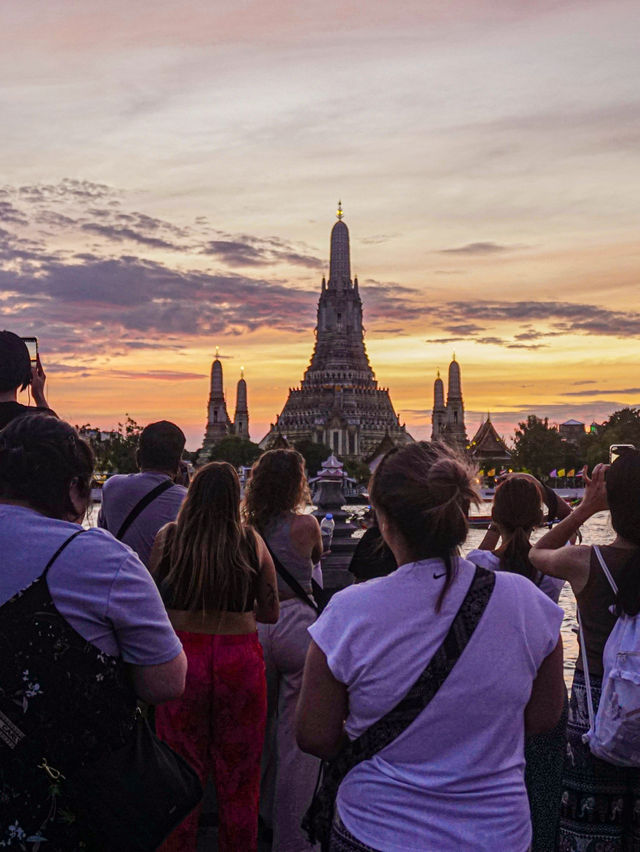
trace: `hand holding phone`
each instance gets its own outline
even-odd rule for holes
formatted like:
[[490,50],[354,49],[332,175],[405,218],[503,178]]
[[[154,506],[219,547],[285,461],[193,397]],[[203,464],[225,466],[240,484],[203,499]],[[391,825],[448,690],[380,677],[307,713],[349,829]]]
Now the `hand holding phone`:
[[38,407],[48,407],[44,392],[44,388],[46,380],[46,376],[38,353],[36,360],[31,369],[32,375],[31,387],[34,401]]

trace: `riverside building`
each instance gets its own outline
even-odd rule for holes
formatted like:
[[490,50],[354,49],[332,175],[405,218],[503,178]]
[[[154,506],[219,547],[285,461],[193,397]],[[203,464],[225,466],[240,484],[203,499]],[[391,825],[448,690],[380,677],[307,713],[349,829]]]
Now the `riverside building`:
[[328,280],[323,277],[317,311],[316,340],[310,363],[305,372],[300,387],[291,388],[285,405],[259,446],[269,448],[284,437],[290,444],[303,440],[326,444],[337,456],[361,459],[370,456],[386,437],[399,446],[413,440],[399,420],[391,401],[388,389],[379,387],[367,355],[364,339],[362,304],[357,277],[351,279],[349,233],[340,203],[337,214],[338,220],[331,231],[329,275]]

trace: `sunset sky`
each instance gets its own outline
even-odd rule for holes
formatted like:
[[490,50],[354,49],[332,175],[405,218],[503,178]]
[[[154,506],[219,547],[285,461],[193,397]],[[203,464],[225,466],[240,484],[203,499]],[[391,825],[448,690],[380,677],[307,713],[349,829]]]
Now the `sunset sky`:
[[401,0],[396,3],[262,0],[100,0],[5,0],[0,5],[0,296],[3,328],[39,336],[52,407],[70,421],[110,428],[128,413],[140,423],[167,417],[185,428],[191,450],[202,445],[211,359],[220,346],[231,417],[241,364],[248,382],[251,436],[259,441],[309,362],[321,278],[328,268],[329,235],[341,197],[364,307],[367,347],[373,368],[414,437],[428,437],[435,370],[445,371],[453,351],[460,362],[469,436],[487,410],[505,437],[527,413],[591,422],[624,405],[640,405],[640,86],[640,4],[635,0]]

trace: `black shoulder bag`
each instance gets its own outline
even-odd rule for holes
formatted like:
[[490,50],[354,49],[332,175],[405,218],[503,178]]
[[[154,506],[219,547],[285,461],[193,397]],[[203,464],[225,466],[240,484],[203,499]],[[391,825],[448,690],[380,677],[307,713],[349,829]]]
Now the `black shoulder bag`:
[[[203,792],[198,775],[186,760],[156,735],[138,708],[134,725],[128,740],[124,745],[106,754],[95,764],[83,767],[68,780],[66,788],[74,805],[78,826],[91,840],[95,847],[103,852],[119,849],[128,852],[153,852],[199,803]],[[65,547],[84,530],[80,530],[65,541],[47,565],[46,573]],[[168,486],[162,482],[163,490]]]
[[158,497],[167,490],[172,487],[175,483],[170,479],[162,482],[156,486],[136,503],[127,516],[116,533],[115,538],[121,540],[131,525],[146,507]]
[[322,852],[328,851],[336,797],[340,785],[348,773],[362,761],[368,760],[392,742],[409,727],[435,696],[467,646],[487,606],[495,584],[495,573],[476,566],[474,578],[443,642],[417,680],[397,705],[354,740],[347,743],[335,759],[322,765],[321,775],[312,801],[302,821],[302,828],[307,834],[311,843],[320,843]]

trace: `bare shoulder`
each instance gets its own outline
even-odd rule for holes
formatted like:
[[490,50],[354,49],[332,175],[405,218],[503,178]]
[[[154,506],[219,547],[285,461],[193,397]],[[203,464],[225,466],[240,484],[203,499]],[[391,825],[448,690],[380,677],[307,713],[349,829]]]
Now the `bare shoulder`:
[[319,523],[316,517],[311,514],[301,514],[294,517],[291,527],[292,533],[303,532],[312,533],[319,529]]
[[555,549],[532,548],[529,555],[534,566],[544,573],[555,577],[564,579],[570,582],[575,592],[579,592],[587,582],[591,556],[591,547],[584,545],[571,545]]

